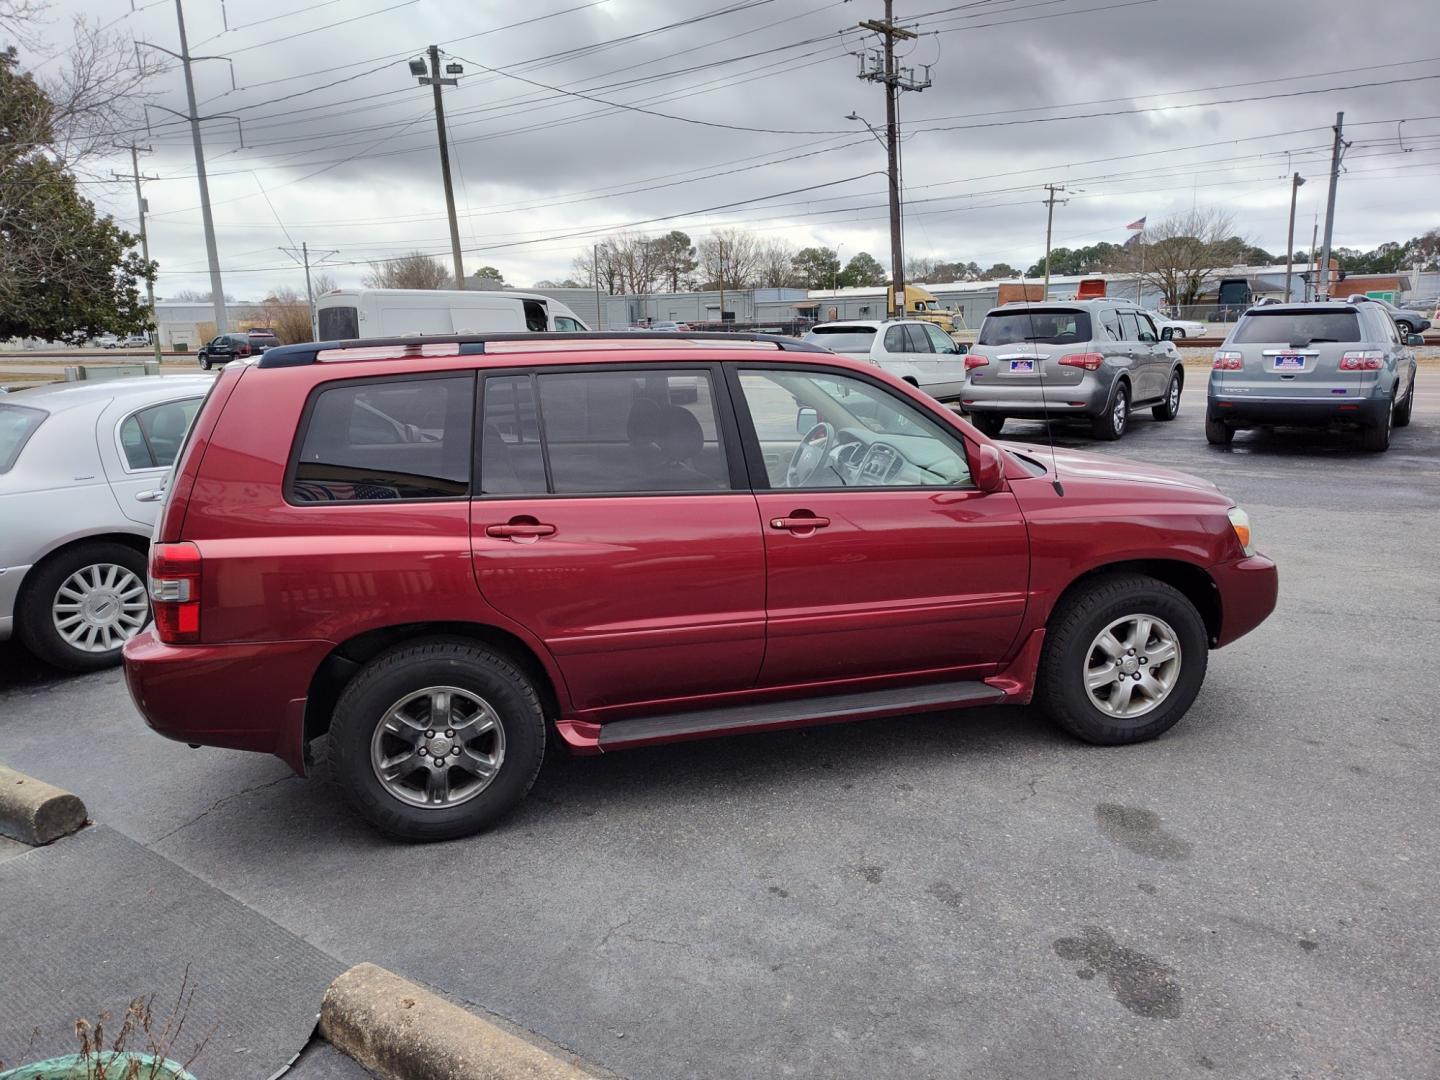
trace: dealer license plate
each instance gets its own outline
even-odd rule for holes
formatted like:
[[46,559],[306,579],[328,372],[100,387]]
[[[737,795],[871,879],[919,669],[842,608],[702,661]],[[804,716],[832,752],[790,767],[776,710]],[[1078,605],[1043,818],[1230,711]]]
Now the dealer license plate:
[[1034,373],[1035,369],[1035,361],[1032,359],[1016,359],[1010,361],[1010,373]]
[[1305,359],[1303,355],[1283,354],[1273,357],[1273,369],[1277,371],[1302,371],[1305,366]]

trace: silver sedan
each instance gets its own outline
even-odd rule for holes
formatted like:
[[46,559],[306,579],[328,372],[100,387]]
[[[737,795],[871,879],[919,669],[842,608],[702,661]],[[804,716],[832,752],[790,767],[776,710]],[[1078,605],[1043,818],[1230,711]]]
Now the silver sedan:
[[161,486],[213,377],[184,375],[59,384],[27,389],[0,397],[0,569],[0,640],[16,635],[32,654],[58,667],[79,672],[117,663],[123,643],[143,628],[149,617],[146,575],[149,538],[160,503],[147,495]]

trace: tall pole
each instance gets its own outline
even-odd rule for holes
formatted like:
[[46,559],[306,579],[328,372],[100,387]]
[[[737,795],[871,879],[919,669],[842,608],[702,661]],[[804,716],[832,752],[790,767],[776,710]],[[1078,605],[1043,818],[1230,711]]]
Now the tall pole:
[[[133,179],[137,204],[139,233],[142,249],[142,256],[148,267],[150,259],[146,218],[147,206],[142,190],[141,181],[142,177],[138,167],[138,152],[142,149],[149,153],[151,147],[142,148],[132,143],[128,146],[132,159],[132,172],[130,178]],[[153,278],[146,278],[147,303],[152,327],[151,338],[156,363],[162,362],[162,353],[159,335],[158,321],[156,316]]]
[[1292,194],[1287,235],[1286,268],[1284,295],[1284,302],[1290,302],[1292,293],[1292,285],[1294,237],[1294,233],[1298,188],[1304,184],[1306,180],[1296,171],[1292,178]]
[[1314,269],[1306,289],[1306,302],[1311,301],[1316,296],[1315,289],[1318,278],[1319,264],[1317,250],[1319,226],[1318,212],[1314,218],[1312,228],[1312,243],[1310,251],[1310,260]]
[[1139,250],[1139,272],[1137,276],[1137,306],[1143,306],[1144,264],[1144,258],[1145,252],[1142,229],[1137,238]]
[[720,330],[724,330],[725,294],[725,264],[723,239],[717,235],[717,244],[719,263],[719,313],[721,324]]
[[597,309],[595,330],[602,330],[602,321],[601,298],[599,278],[598,244],[592,244],[592,277]]
[[1334,136],[1324,232],[1322,264],[1319,271],[1321,286],[1317,299],[1330,299],[1330,260],[1334,220],[1334,214],[1340,166],[1345,147],[1342,136],[1343,130],[1343,111],[1337,113],[1336,122],[1334,126]]
[[310,313],[312,330],[312,340],[318,341],[318,321],[313,292],[308,254],[308,244],[302,241],[302,256],[304,267],[307,295],[307,301]]
[[[1044,267],[1044,290],[1041,300],[1047,302],[1050,282],[1053,211],[1057,201],[1056,192],[1063,192],[1065,188],[1055,185],[1046,185],[1047,195],[1047,222]],[[1057,200],[1062,202],[1066,200]]]
[[455,80],[442,80],[440,71],[439,48],[432,44],[428,49],[430,72],[430,81],[433,91],[440,161],[449,223],[456,288],[464,290],[465,280],[450,166],[442,94],[442,83],[455,84]]
[[210,201],[202,140],[200,130],[193,76],[183,13],[182,0],[175,0],[180,48],[188,108],[188,119],[190,127],[201,203],[202,219],[208,262],[216,334],[228,331],[228,321]]

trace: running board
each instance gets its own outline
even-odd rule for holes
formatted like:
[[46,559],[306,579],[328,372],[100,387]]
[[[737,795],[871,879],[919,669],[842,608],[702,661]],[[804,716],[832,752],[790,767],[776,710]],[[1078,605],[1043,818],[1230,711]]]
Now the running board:
[[608,722],[599,726],[598,749],[606,751],[721,734],[757,732],[789,727],[858,720],[1004,702],[1008,695],[1002,690],[979,681],[961,681],[746,704]]

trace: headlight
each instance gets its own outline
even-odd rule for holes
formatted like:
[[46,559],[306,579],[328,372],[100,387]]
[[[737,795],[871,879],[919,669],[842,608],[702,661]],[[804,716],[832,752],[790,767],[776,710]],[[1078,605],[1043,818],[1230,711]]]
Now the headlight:
[[1237,507],[1233,507],[1228,510],[1228,516],[1235,534],[1246,556],[1252,556],[1255,552],[1253,540],[1253,533],[1248,513]]

